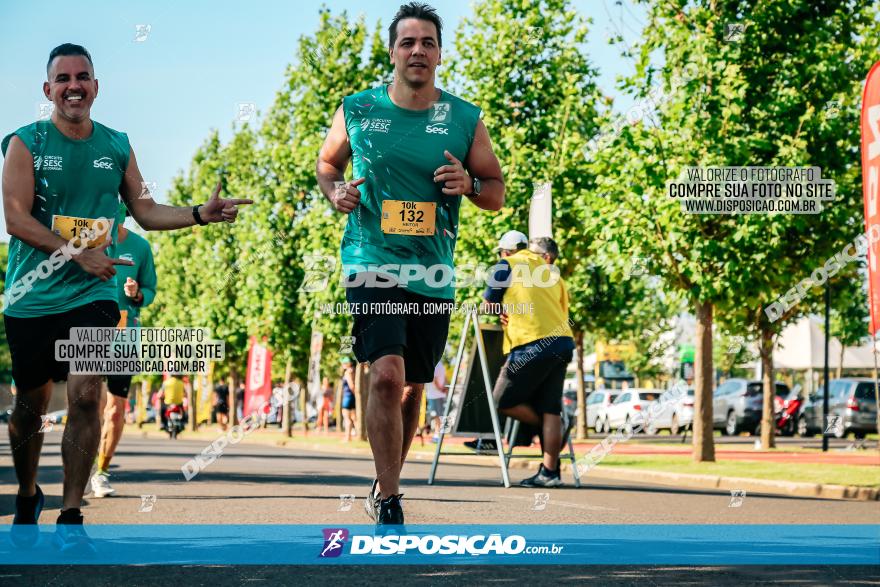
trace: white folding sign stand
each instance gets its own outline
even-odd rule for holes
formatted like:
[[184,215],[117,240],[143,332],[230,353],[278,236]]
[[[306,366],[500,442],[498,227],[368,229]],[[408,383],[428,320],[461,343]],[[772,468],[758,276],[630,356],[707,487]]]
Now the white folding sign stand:
[[[441,454],[454,454],[442,452],[442,447],[449,419],[449,415],[457,386],[468,335],[468,330],[472,323],[481,366],[486,395],[490,411],[499,463],[501,468],[503,484],[506,488],[510,487],[507,463],[502,447],[499,419],[492,392],[493,386],[490,380],[486,353],[482,333],[479,326],[479,320],[475,312],[469,312],[466,316],[458,351],[456,356],[452,378],[449,388],[449,393],[445,406],[440,433],[429,477],[427,482],[430,486],[434,481]],[[459,404],[463,399],[467,386],[466,381],[460,393]],[[464,406],[459,405],[456,411],[456,420],[460,417]]]

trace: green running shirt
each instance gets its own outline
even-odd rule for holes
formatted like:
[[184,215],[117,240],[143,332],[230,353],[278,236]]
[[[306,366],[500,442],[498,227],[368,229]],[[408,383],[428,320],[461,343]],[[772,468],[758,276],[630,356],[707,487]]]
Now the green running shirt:
[[[127,312],[126,328],[140,327],[139,315],[141,309],[149,305],[154,299],[156,292],[157,279],[152,251],[149,242],[144,238],[129,229],[125,241],[116,241],[114,256],[118,258],[125,259],[133,262],[134,266],[122,265],[116,265],[117,300],[120,312]],[[139,306],[125,294],[124,285],[129,276],[137,282],[143,295],[143,301]]]
[[[0,145],[5,155],[13,135],[18,136],[30,151],[34,160],[35,197],[31,215],[50,230],[55,226],[60,232],[77,224],[75,219],[107,219],[111,224],[110,237],[115,243],[117,230],[116,221],[120,188],[129,161],[130,149],[127,135],[93,121],[93,131],[90,137],[80,140],[70,139],[61,133],[49,119],[27,125],[6,136]],[[33,274],[23,280],[51,256],[33,247],[13,236],[9,244],[4,313],[12,317],[27,318],[61,313],[97,300],[117,301],[115,280],[102,281],[84,271],[73,261],[66,261],[53,271],[45,271],[49,264],[43,264],[35,280]]]
[[[433,182],[434,170],[449,163],[444,154],[444,149],[464,163],[472,144],[480,113],[480,108],[442,90],[440,99],[427,110],[409,110],[396,106],[389,97],[386,85],[343,98],[343,107],[346,127],[352,150],[353,179],[367,178],[359,188],[361,195],[360,205],[349,215],[341,246],[341,257],[345,276],[386,265],[419,264],[429,268],[435,265],[447,266],[450,276],[453,271],[453,254],[458,233],[458,219],[462,196],[449,196],[442,192],[443,182]],[[383,200],[395,200],[436,203],[434,235],[428,236],[383,233],[381,225]],[[428,280],[411,278],[402,286],[414,293],[435,298],[454,299],[454,283],[450,278],[447,284],[438,286],[443,274],[436,271]],[[395,276],[399,273],[392,267],[379,272]]]

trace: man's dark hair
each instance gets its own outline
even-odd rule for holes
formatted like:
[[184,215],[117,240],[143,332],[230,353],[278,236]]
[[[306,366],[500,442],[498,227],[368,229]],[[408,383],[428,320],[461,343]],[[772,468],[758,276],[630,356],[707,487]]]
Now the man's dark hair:
[[397,38],[397,26],[400,20],[410,18],[414,18],[431,22],[435,25],[437,33],[437,38],[438,46],[442,48],[442,21],[435,9],[427,4],[415,2],[411,2],[401,6],[391,22],[389,29],[389,47],[394,48]]
[[548,254],[555,260],[559,255],[559,249],[555,240],[549,237],[541,237],[530,240],[530,250],[533,252],[541,255]]
[[56,47],[50,52],[47,64],[47,75],[54,59],[60,56],[84,56],[89,62],[93,66],[92,58],[87,50],[83,46],[70,43],[65,43]]

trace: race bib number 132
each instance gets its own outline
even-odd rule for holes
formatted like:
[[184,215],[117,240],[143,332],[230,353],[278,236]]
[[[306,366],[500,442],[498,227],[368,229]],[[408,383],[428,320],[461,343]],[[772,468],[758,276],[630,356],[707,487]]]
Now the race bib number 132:
[[382,205],[382,211],[381,228],[383,233],[416,236],[431,236],[435,234],[436,214],[436,202],[401,201],[395,200],[383,200]]

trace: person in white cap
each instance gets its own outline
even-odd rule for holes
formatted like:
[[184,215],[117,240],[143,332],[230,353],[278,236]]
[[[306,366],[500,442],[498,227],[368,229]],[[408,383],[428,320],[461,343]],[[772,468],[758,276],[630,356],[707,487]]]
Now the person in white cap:
[[498,252],[502,259],[515,253],[528,247],[528,237],[523,233],[516,230],[510,230],[503,234],[495,251]]
[[[516,237],[499,245],[503,259],[495,267],[494,282],[490,282],[483,296],[489,308],[495,307],[494,313],[501,313],[504,330],[503,354],[507,357],[492,392],[500,413],[520,421],[527,440],[536,434],[541,438],[543,461],[538,473],[522,481],[520,485],[528,487],[556,487],[562,485],[559,462],[559,454],[570,432],[571,422],[562,408],[562,392],[567,366],[572,360],[574,345],[568,308],[569,303],[567,289],[562,278],[547,284],[522,283],[509,277],[516,269],[527,268],[533,272],[544,264],[553,265],[559,256],[559,247],[553,239],[546,237],[534,239],[528,250],[506,252]],[[505,318],[501,304],[528,304],[532,311],[528,313],[512,313]],[[466,446],[478,451],[491,449],[484,445]],[[518,445],[523,439],[517,438],[513,442]]]
[[[504,259],[528,247],[528,237],[523,233],[516,230],[510,230],[503,234],[494,250],[502,260],[491,268],[491,272],[494,281],[508,279],[510,274],[510,264]],[[480,454],[492,454],[498,450],[494,439],[476,439],[464,442],[464,446]],[[521,438],[529,437],[529,441],[521,444],[530,445],[532,428],[523,425],[520,435]],[[502,323],[506,322],[506,315],[502,315]]]

